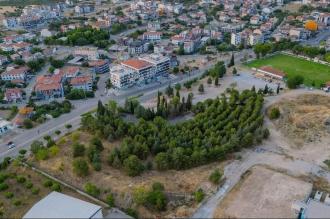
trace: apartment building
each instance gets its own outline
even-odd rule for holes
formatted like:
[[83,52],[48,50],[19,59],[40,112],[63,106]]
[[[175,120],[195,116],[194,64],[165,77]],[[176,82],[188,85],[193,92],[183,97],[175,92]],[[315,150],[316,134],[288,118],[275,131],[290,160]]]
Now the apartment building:
[[26,80],[29,69],[29,68],[24,66],[16,69],[12,69],[1,74],[1,79],[5,81],[19,80],[24,81]]
[[118,88],[125,88],[141,84],[145,84],[157,79],[157,77],[163,76],[168,74],[169,69],[170,65],[170,58],[166,57],[159,54],[150,54],[152,55],[147,55],[139,57],[140,58],[130,59],[124,61],[119,65],[113,67],[110,71],[110,79],[113,85]]

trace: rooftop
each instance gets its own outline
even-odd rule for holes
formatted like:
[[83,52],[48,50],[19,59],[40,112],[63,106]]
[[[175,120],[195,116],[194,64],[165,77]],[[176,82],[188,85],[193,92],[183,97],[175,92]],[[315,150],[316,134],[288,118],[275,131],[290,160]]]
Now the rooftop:
[[91,203],[60,193],[54,191],[35,204],[22,218],[90,218],[102,209],[100,206]]
[[127,60],[122,62],[121,64],[134,69],[137,70],[139,70],[147,68],[153,66],[149,62],[137,59],[129,59]]

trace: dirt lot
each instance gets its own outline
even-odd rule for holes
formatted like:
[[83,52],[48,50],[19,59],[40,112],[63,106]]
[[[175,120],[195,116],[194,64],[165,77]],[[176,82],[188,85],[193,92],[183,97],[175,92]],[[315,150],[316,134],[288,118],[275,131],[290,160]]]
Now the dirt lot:
[[261,166],[256,166],[249,170],[252,171],[242,179],[225,198],[218,207],[213,217],[218,218],[292,218],[296,216],[291,208],[291,205],[294,200],[303,200],[308,196],[312,189],[312,184],[304,181]]
[[301,146],[307,143],[316,143],[321,141],[330,136],[330,96],[309,94],[305,94],[292,98],[286,98],[275,104],[274,106],[279,108],[281,113],[280,118],[276,121],[274,123],[277,128],[281,130],[284,135],[294,142],[297,146]]
[[[119,143],[113,143],[103,142],[105,148],[101,155],[102,163],[102,170],[96,173],[90,165],[90,172],[89,176],[82,178],[76,176],[72,169],[72,151],[71,147],[72,141],[72,134],[63,138],[56,144],[60,147],[60,151],[57,156],[41,162],[33,161],[34,164],[52,175],[57,177],[68,183],[83,189],[85,183],[90,182],[100,187],[102,191],[100,198],[105,199],[107,191],[111,191],[115,196],[116,205],[123,208],[131,207],[132,201],[131,195],[134,189],[141,186],[147,187],[151,186],[153,182],[160,182],[164,185],[166,192],[171,192],[185,195],[189,195],[200,188],[209,193],[215,191],[216,187],[208,181],[208,177],[213,170],[217,168],[222,169],[225,163],[215,163],[183,171],[175,171],[173,170],[161,172],[155,171],[147,171],[139,177],[129,177],[121,170],[109,166],[106,162],[110,149],[118,145]],[[191,203],[180,207],[168,208],[166,212],[162,212],[160,216],[174,215],[189,216],[195,206]],[[91,137],[88,133],[79,132],[79,141],[87,145]],[[157,213],[150,212],[143,208],[139,209],[140,216],[147,217],[154,217]]]

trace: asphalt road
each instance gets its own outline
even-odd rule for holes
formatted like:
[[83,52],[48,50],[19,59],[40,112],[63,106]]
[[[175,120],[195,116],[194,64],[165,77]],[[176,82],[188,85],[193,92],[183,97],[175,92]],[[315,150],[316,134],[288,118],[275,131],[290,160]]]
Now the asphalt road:
[[[119,104],[123,104],[128,97],[141,95],[138,100],[141,102],[148,100],[156,95],[158,91],[163,90],[170,84],[181,83],[202,75],[205,71],[213,66],[213,63],[208,63],[207,65],[203,66],[198,70],[189,74],[186,74],[181,77],[177,77],[169,80],[165,83],[160,84],[158,83],[154,83],[145,87],[135,87],[122,92],[122,94],[118,95],[111,94],[109,95],[104,95],[101,87],[96,94],[96,97],[92,99],[88,99],[74,102],[75,108],[68,114],[61,115],[60,117],[52,119],[30,130],[25,130],[11,139],[17,147],[10,149],[6,146],[6,142],[0,144],[0,160],[8,156],[12,157],[17,156],[20,149],[28,149],[33,141],[41,139],[46,135],[55,136],[54,132],[59,129],[63,134],[69,131],[79,128],[80,124],[81,115],[96,108],[98,101],[107,102],[110,100],[114,100]],[[235,54],[235,60],[239,60],[244,57],[245,52],[252,53],[252,49],[247,51]],[[72,128],[68,131],[65,127],[66,124],[71,124]],[[223,61],[227,62],[230,60],[225,60]],[[103,84],[98,86],[104,86]]]

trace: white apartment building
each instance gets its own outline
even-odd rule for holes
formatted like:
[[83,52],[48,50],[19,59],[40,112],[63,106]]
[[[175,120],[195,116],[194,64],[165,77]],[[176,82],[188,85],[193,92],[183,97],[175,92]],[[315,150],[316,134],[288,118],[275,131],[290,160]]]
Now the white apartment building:
[[142,57],[131,59],[124,61],[119,65],[112,67],[110,71],[110,79],[114,87],[121,88],[125,88],[133,86],[137,84],[144,84],[156,79],[160,76],[167,75],[170,67],[170,58],[157,54],[152,54],[150,55],[146,55]]
[[240,45],[242,41],[241,34],[239,33],[232,33],[231,36],[231,44],[235,46],[239,46]]
[[1,79],[5,81],[20,80],[25,81],[27,77],[28,71],[29,69],[26,67],[21,67],[17,69],[12,69],[1,74]]

